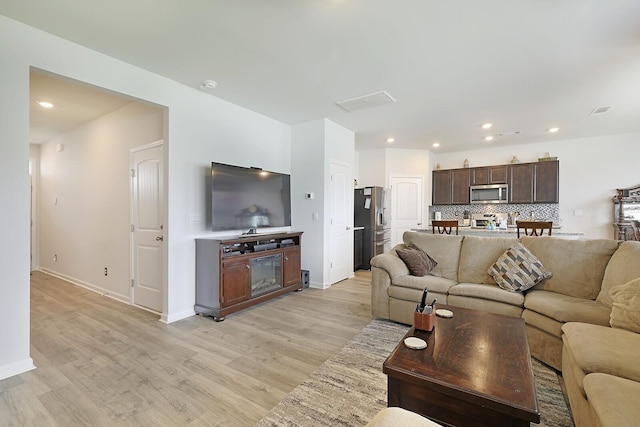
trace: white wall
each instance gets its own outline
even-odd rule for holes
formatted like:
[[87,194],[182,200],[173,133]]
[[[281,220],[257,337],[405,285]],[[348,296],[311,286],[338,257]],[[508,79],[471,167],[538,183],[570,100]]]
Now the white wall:
[[199,91],[1,16],[0,27],[3,36],[0,40],[0,112],[2,119],[0,123],[0,179],[3,198],[3,220],[0,225],[3,238],[0,244],[3,272],[0,288],[0,324],[12,326],[0,328],[0,377],[15,374],[31,366],[29,355],[29,179],[28,174],[29,70],[31,66],[160,105],[168,107],[165,132],[166,190],[167,202],[165,244],[166,270],[166,290],[162,320],[173,321],[193,314],[195,294],[195,237],[208,234],[206,221],[192,223],[189,219],[192,212],[206,218],[206,183],[210,161],[218,161],[243,165],[258,165],[264,168],[287,173],[290,168],[290,126]]
[[[489,148],[451,153],[436,154],[435,159],[443,169],[460,168],[465,158],[469,159],[471,167],[509,163],[514,154],[522,162],[534,162],[546,152],[553,156],[557,156],[560,163],[560,184],[559,205],[563,231],[572,232],[585,232],[587,238],[613,238],[613,210],[612,197],[616,194],[615,189],[629,187],[639,184],[640,180],[638,157],[640,153],[640,133],[631,133],[598,137],[566,140],[557,140],[532,144]],[[574,210],[581,210],[584,216],[574,216]]]
[[358,187],[361,188],[369,186],[376,186],[383,187],[387,185],[388,178],[386,172],[386,151],[383,149],[378,149],[374,150],[363,150],[359,151],[357,156],[358,160],[358,174],[356,177],[358,181]]
[[[126,302],[130,301],[130,172],[130,149],[163,139],[163,109],[140,103],[131,103],[126,106],[66,133],[41,146],[41,176],[39,189],[40,269]],[[104,275],[104,267],[108,268],[108,276]],[[62,151],[55,151],[58,146],[63,147]]]
[[36,270],[39,265],[39,218],[40,170],[40,145],[30,144],[29,149],[29,156],[32,168],[31,175],[31,209],[32,211],[31,216],[32,220],[31,229],[31,261],[30,265],[32,270]]
[[15,53],[11,51],[7,45],[14,45],[5,31],[0,39],[0,115],[0,195],[2,196],[0,230],[0,268],[2,272],[0,279],[0,379],[34,368],[33,362],[29,355],[29,303],[30,299],[29,288],[29,225],[30,219],[29,210],[30,200],[28,167],[29,153],[28,136],[29,68],[24,62],[15,60]]
[[[293,126],[292,131],[291,165],[292,183],[292,230],[305,231],[302,240],[302,268],[310,271],[310,286],[318,288],[326,288],[331,285],[329,277],[330,226],[328,193],[330,176],[330,162],[333,160],[349,164],[354,169],[354,133],[326,119],[321,119]],[[304,199],[304,193],[314,192],[314,199]],[[318,213],[318,221],[313,219],[313,213]],[[352,202],[350,216],[353,217]]]

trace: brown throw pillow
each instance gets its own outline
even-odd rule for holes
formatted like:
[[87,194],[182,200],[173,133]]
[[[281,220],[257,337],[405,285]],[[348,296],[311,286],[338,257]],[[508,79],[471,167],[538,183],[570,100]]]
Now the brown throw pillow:
[[629,281],[625,284],[613,287],[609,293],[613,300],[613,304],[610,319],[610,325],[616,328],[625,329],[633,332],[640,333],[640,278]]
[[543,266],[539,259],[520,243],[508,248],[489,269],[488,274],[492,276],[498,285],[503,289],[514,292],[527,290],[542,281],[552,276],[552,273]]
[[412,242],[404,249],[399,249],[396,251],[398,255],[404,262],[407,266],[411,275],[422,277],[435,268],[438,263],[423,250]]

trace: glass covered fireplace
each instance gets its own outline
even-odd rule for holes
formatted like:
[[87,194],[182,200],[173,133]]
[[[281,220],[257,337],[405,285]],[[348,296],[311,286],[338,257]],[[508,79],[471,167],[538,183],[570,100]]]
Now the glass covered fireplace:
[[251,298],[278,289],[282,287],[282,254],[275,254],[251,259]]

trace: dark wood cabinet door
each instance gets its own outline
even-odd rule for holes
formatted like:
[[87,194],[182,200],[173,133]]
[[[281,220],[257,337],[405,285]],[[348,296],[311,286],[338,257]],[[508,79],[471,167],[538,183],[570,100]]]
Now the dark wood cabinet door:
[[433,171],[432,188],[432,205],[447,205],[451,204],[452,189],[451,186],[451,170],[444,170],[440,171]]
[[470,169],[470,185],[485,185],[489,184],[490,180],[490,167],[481,167],[479,168],[474,168]]
[[222,265],[221,280],[221,306],[226,307],[250,299],[251,295],[251,281],[250,259],[243,259],[241,260],[235,260],[223,261]]
[[363,230],[355,230],[354,233],[354,270],[358,269],[362,266],[363,256]]
[[502,165],[500,166],[493,166],[489,168],[489,184],[504,184],[508,183],[508,169],[509,169],[507,165]]
[[535,179],[534,202],[541,203],[559,203],[559,161],[549,161],[547,162],[540,162],[535,164]]
[[510,194],[510,203],[533,203],[534,173],[534,169],[533,164],[529,163],[522,164],[511,165],[510,182],[509,188]]
[[289,248],[283,250],[283,286],[289,286],[301,283],[301,263],[300,246],[295,247]]
[[452,193],[451,204],[469,204],[470,200],[469,188],[470,178],[470,169],[459,169],[455,170],[452,170],[451,176],[452,186]]

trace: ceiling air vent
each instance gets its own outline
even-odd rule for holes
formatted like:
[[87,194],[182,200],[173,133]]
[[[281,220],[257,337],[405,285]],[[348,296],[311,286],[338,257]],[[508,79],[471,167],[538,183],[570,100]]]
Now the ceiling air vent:
[[592,111],[590,114],[591,115],[603,114],[608,112],[610,108],[610,106],[605,106],[607,107],[598,107],[593,110]]
[[394,98],[385,91],[377,92],[357,97],[341,101],[336,102],[336,104],[348,112],[351,112],[371,108],[385,104],[398,102]]

